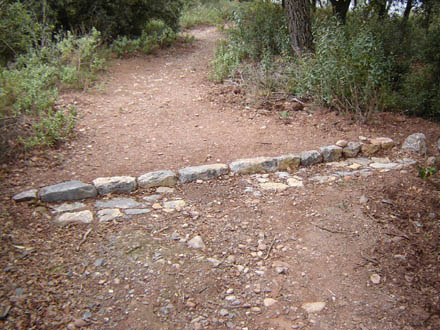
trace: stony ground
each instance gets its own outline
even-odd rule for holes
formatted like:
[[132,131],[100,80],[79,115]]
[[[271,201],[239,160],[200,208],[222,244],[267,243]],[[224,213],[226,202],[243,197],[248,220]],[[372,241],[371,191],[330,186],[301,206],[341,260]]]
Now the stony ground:
[[[373,169],[365,162],[353,167],[353,162],[317,165],[292,172],[223,177],[216,180],[179,185],[174,189],[140,190],[128,196],[113,195],[85,201],[76,211],[91,210],[95,217],[91,224],[56,225],[60,204],[34,203],[12,203],[10,196],[20,191],[70,179],[90,181],[99,176],[116,175],[139,175],[152,170],[171,169],[253,156],[275,155],[306,150],[335,143],[339,139],[357,140],[359,135],[392,137],[398,144],[410,133],[423,131],[428,137],[428,155],[439,155],[435,143],[440,136],[438,124],[391,115],[378,116],[369,127],[321,109],[291,110],[289,120],[281,119],[275,109],[294,107],[295,101],[287,99],[253,102],[237,87],[215,85],[208,80],[208,63],[217,34],[211,27],[194,31],[199,40],[192,48],[177,48],[159,56],[118,61],[107,76],[103,90],[89,93],[64,95],[64,101],[76,99],[82,117],[77,139],[55,151],[33,154],[23,161],[3,167],[2,174],[0,281],[0,327],[9,329],[252,329],[440,329],[440,234],[440,194],[436,184],[418,178],[416,165],[407,165],[394,169]],[[382,163],[410,158],[424,166],[427,157],[402,152],[398,146],[374,161]],[[287,183],[292,177],[297,184],[282,191],[264,190],[265,182]],[[100,222],[102,209],[118,209],[118,218]],[[138,92],[146,93],[152,104],[134,101]],[[114,198],[128,198],[137,204],[128,207]],[[354,175],[335,173],[351,171],[369,169]]]

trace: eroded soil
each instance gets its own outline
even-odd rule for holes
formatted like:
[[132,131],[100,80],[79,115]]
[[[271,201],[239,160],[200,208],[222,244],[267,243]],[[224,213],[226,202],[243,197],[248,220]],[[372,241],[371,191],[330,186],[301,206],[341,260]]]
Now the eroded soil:
[[[208,182],[179,185],[173,193],[161,195],[156,201],[183,199],[187,205],[183,210],[169,213],[149,205],[150,213],[89,225],[54,225],[51,205],[41,203],[13,204],[9,196],[23,190],[74,179],[89,182],[97,177],[115,175],[139,175],[152,170],[169,169],[175,170],[186,166],[230,161],[240,158],[298,152],[335,143],[338,139],[357,140],[361,134],[368,137],[389,136],[400,144],[409,133],[424,132],[428,140],[428,155],[439,155],[434,143],[440,136],[439,126],[426,121],[387,114],[378,116],[368,127],[324,109],[299,110],[295,100],[287,98],[261,102],[249,99],[245,92],[235,85],[216,85],[209,80],[209,63],[219,34],[212,28],[193,30],[197,40],[193,46],[177,47],[155,56],[116,61],[104,77],[101,89],[64,95],[60,102],[76,102],[81,117],[76,139],[54,151],[35,153],[24,160],[3,168],[1,225],[0,288],[0,326],[9,329],[57,329],[75,326],[93,329],[440,329],[439,227],[440,199],[438,188],[418,178],[416,167],[386,172],[377,171],[371,176],[347,177],[321,184],[306,180],[315,175],[327,175],[335,169],[323,164],[292,173],[304,179],[305,186],[278,192],[261,191],[258,184],[266,180],[283,181],[277,174],[227,177]],[[410,157],[424,164],[427,157],[401,153],[398,146],[386,155],[392,159]],[[189,248],[186,240],[200,234],[206,246],[204,250]],[[322,302],[326,305],[320,312],[305,312],[303,303]],[[139,191],[129,196],[139,201],[156,193],[152,191]],[[289,120],[279,118],[278,110],[289,111]],[[95,200],[87,200],[86,208],[95,210]],[[379,282],[374,285],[371,275],[379,275]]]

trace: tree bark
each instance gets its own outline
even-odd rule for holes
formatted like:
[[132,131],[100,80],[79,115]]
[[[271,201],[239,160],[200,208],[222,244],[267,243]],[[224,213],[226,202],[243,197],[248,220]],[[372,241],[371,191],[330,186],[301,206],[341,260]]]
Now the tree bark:
[[288,17],[288,22],[292,48],[296,56],[301,57],[306,53],[310,53],[313,52],[313,40],[311,28],[310,12],[309,5],[309,0],[286,0],[286,5]]
[[333,10],[333,14],[338,17],[339,20],[345,25],[347,13],[350,6],[351,0],[330,0]]

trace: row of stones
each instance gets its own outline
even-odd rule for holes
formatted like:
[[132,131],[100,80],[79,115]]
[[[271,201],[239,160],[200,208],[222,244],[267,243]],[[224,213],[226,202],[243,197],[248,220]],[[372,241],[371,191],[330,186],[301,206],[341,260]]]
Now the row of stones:
[[[301,165],[308,166],[324,162],[333,162],[343,158],[352,158],[362,154],[369,157],[381,150],[391,149],[395,144],[391,138],[382,137],[372,139],[361,138],[362,143],[356,142],[339,141],[334,145],[322,147],[317,150],[304,151],[300,154],[289,154],[276,157],[262,157],[237,160],[228,165],[224,164],[203,165],[184,168],[179,170],[177,175],[172,171],[168,170],[151,172],[140,176],[136,178],[128,176],[104,177],[93,180],[92,184],[87,184],[80,181],[69,181],[42,188],[40,190],[34,189],[23,192],[13,196],[13,200],[19,202],[39,199],[45,202],[52,202],[76,200],[81,200],[111,193],[130,193],[138,188],[169,187],[176,185],[178,181],[185,183],[200,180],[207,180],[229,174],[248,174],[277,171],[293,170]],[[408,136],[401,148],[426,154],[426,137],[421,132]]]
[[119,193],[128,194],[139,188],[168,187],[174,186],[179,182],[186,183],[198,180],[207,180],[229,174],[248,174],[288,170],[293,170],[301,166],[308,166],[324,162],[335,162],[343,157],[350,158],[355,157],[359,154],[371,155],[381,150],[391,149],[394,145],[393,140],[388,138],[375,138],[363,143],[339,141],[334,145],[322,147],[317,150],[304,151],[300,154],[289,154],[276,157],[261,157],[237,160],[229,164],[218,164],[195,166],[180,169],[177,174],[171,170],[155,171],[142,175],[137,178],[129,176],[104,177],[93,180],[92,184],[87,184],[80,181],[69,181],[41,188],[40,190],[32,189],[13,196],[14,201],[26,201],[39,199],[44,202],[51,202],[81,200],[111,193]]

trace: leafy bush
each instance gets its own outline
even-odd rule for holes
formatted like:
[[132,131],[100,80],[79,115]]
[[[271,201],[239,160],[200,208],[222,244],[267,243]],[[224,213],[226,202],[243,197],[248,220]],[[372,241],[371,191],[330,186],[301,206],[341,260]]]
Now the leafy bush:
[[318,25],[314,30],[314,36],[316,51],[315,55],[299,59],[291,81],[291,88],[292,92],[301,96],[310,96],[317,102],[334,108],[342,112],[355,113],[359,118],[366,120],[373,112],[383,109],[384,96],[389,87],[389,65],[381,43],[375,38],[371,30],[366,26],[349,35],[344,27],[333,21]]
[[234,11],[238,5],[237,3],[226,0],[192,0],[190,1],[186,0],[180,19],[180,26],[184,29],[189,29],[195,26],[206,24],[207,25],[218,25],[230,19]]

